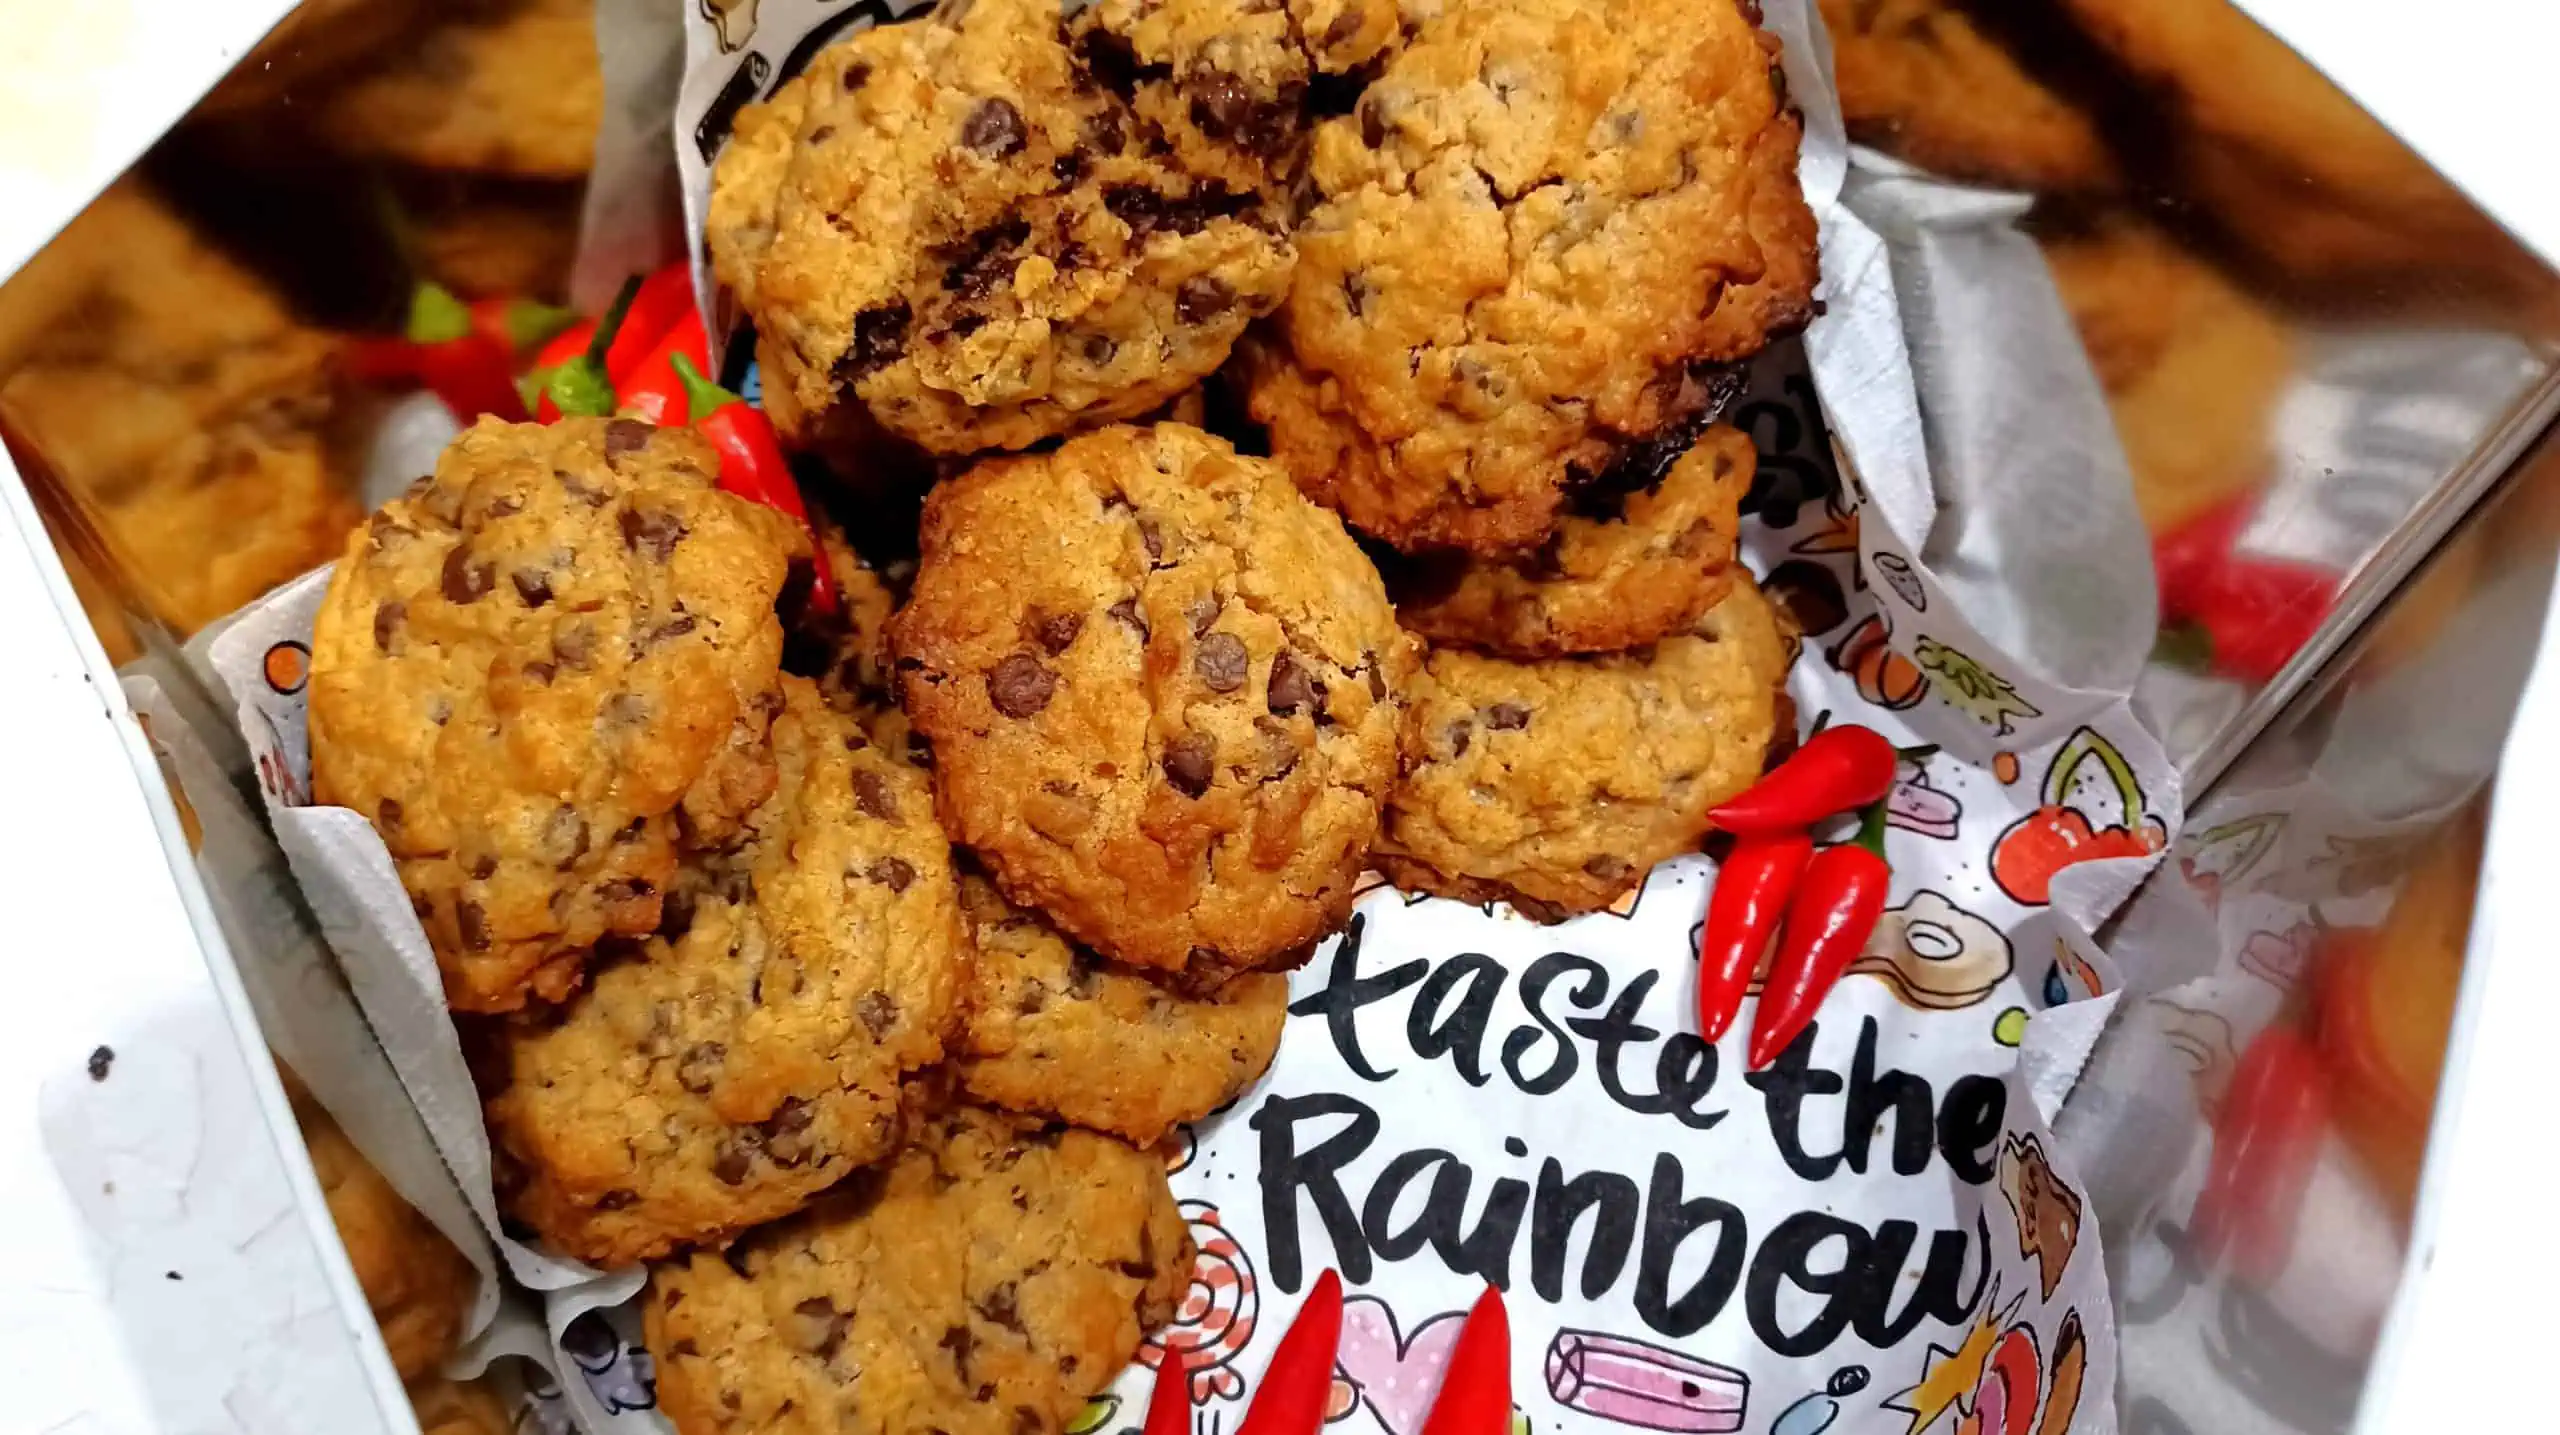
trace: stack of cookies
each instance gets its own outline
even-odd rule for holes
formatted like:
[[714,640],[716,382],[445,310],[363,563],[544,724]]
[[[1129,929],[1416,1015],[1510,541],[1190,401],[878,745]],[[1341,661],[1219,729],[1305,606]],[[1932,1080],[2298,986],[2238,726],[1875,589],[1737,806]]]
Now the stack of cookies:
[[[1149,1144],[1232,1101],[1273,1059],[1293,967],[1346,921],[1364,872],[1550,919],[1607,905],[1706,834],[1708,809],[1756,776],[1778,734],[1789,639],[1733,552],[1751,445],[1715,420],[1742,359],[1811,312],[1812,241],[1772,44],[1731,0],[1676,14],[1656,0],[1456,0],[1424,15],[1375,0],[1101,0],[1066,17],[1044,0],[978,1],[835,44],[739,122],[709,209],[715,270],[756,322],[766,404],[789,439],[836,464],[931,462],[919,530],[883,516],[867,468],[815,493],[846,520],[811,553],[793,524],[715,489],[713,456],[690,434],[623,421],[476,427],[351,542],[315,631],[310,711],[315,793],[368,814],[386,841],[481,1052],[508,1213],[556,1249],[605,1264],[653,1261],[647,1322],[665,1407],[687,1431],[1056,1431],[1117,1374],[1186,1284],[1189,1237]],[[798,568],[826,564],[843,611],[802,620]],[[915,555],[874,573],[853,548]]]

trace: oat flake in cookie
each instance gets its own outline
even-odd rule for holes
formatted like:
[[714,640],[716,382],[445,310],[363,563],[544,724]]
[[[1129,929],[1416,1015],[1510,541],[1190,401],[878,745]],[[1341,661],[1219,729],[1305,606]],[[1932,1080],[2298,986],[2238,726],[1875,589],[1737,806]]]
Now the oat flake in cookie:
[[926,506],[919,573],[892,635],[906,711],[931,744],[939,807],[952,838],[977,850],[1012,899],[1043,910],[1073,937],[1122,962],[1185,973],[1199,987],[1301,951],[1342,922],[1396,767],[1397,694],[1415,662],[1375,571],[1334,517],[1304,500],[1276,468],[1186,425],[1102,429],[1044,455],[988,461],[937,489]]
[[756,320],[776,415],[803,442],[838,425],[837,406],[858,403],[885,429],[939,453],[1025,447],[1075,427],[1144,413],[1216,370],[1247,323],[1279,302],[1293,262],[1282,188],[1302,146],[1308,60],[1278,7],[1257,13],[1241,0],[1180,0],[1146,12],[1108,4],[1064,23],[1053,0],[972,0],[957,15],[875,28],[823,51],[804,74],[743,114],[715,171],[707,234],[716,272]]
[[785,677],[786,708],[772,728],[780,781],[736,852],[691,865],[668,896],[663,934],[595,971],[590,988],[560,1012],[523,1016],[497,1037],[509,1083],[489,1103],[490,1125],[517,1169],[504,1202],[555,1249],[603,1266],[623,1265],[783,1216],[896,1145],[903,1079],[938,1059],[969,959],[946,842],[933,820],[925,774],[869,745],[854,720],[829,708],[809,682]]
[[1711,828],[1707,812],[1757,778],[1776,732],[1779,692],[1792,656],[1792,643],[1760,590],[1739,575],[1729,594],[1690,631],[1628,654],[1523,664],[1452,650],[1434,650],[1414,686],[1405,717],[1406,774],[1396,789],[1376,860],[1397,885],[1472,902],[1504,900],[1541,921],[1597,910],[1637,887],[1654,863],[1694,849]]
[[656,1364],[660,1404],[682,1435],[913,1435],[1042,1435],[1059,1430],[1125,1370],[1145,1333],[1169,1321],[1191,1276],[1193,1246],[1158,1157],[1102,1135],[1014,1122],[994,1113],[964,1107],[934,1121],[893,1165],[860,1176],[792,1220],[751,1233],[724,1254],[703,1253],[653,1269],[644,1307],[646,1342]]
[[1454,0],[1390,62],[1350,114],[1319,126],[1310,163],[1314,205],[1297,232],[1301,260],[1272,342],[1253,346],[1249,407],[1270,428],[1273,453],[1306,489],[1362,529],[1402,548],[1457,547],[1488,553],[1533,546],[1545,537],[1573,487],[1602,481],[1628,452],[1691,433],[1711,393],[1692,370],[1755,352],[1773,323],[1806,307],[1801,291],[1719,315],[1721,295],[1779,272],[1809,291],[1811,235],[1791,168],[1769,178],[1779,191],[1764,202],[1762,139],[1784,124],[1765,39],[1731,0]]
[[383,837],[430,937],[456,1010],[490,1012],[567,996],[598,939],[655,931],[681,840],[719,841],[771,790],[765,731],[780,703],[776,680],[783,635],[773,605],[804,540],[788,518],[715,489],[716,455],[696,434],[627,421],[571,420],[550,427],[483,422],[458,438],[426,478],[352,534],[315,624],[308,712],[315,798],[363,813]]
[[1739,572],[1734,563],[1739,504],[1753,477],[1757,457],[1748,436],[1718,424],[1676,461],[1658,485],[1629,495],[1586,490],[1544,545],[1506,559],[1440,555],[1412,563],[1397,585],[1398,614],[1403,624],[1436,643],[1458,644],[1521,659],[1621,650],[1653,642],[1690,626],[1727,593]]
[[1106,961],[1070,943],[1036,914],[1011,905],[985,878],[962,878],[977,949],[956,1075],[972,1097],[1007,1110],[1050,1116],[1151,1146],[1177,1123],[1203,1118],[1230,1102],[1266,1070],[1276,1052],[1288,1002],[1288,978],[1280,973],[1244,973],[1205,997],[1177,993],[1136,970]]

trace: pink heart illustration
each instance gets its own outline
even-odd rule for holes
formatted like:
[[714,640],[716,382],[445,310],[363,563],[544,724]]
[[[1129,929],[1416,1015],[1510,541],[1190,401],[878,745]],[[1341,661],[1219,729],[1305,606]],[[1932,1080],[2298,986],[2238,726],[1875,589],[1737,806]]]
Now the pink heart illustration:
[[1337,1364],[1391,1435],[1416,1435],[1428,1413],[1464,1321],[1464,1312],[1444,1312],[1425,1319],[1409,1336],[1401,1335],[1392,1309],[1374,1297],[1361,1296],[1346,1301]]

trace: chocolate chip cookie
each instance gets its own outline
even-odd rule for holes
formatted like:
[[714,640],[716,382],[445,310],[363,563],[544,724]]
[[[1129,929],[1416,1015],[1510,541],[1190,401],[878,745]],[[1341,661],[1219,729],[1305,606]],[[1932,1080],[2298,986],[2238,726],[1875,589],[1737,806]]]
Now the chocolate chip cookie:
[[383,49],[383,62],[322,98],[313,129],[324,141],[351,155],[423,167],[548,180],[584,180],[591,165],[605,102],[593,0],[501,0],[491,5],[461,6],[412,41]]
[[455,1009],[491,1013],[568,995],[589,948],[602,937],[655,932],[680,841],[717,842],[772,790],[765,731],[781,701],[775,684],[783,637],[773,604],[806,540],[787,517],[715,489],[716,455],[695,433],[623,420],[573,420],[550,427],[483,422],[456,439],[428,477],[353,533],[314,626],[309,721],[315,797],[362,812],[382,835],[426,927]]
[[934,1121],[893,1165],[863,1175],[792,1220],[751,1233],[723,1255],[703,1253],[653,1269],[644,1307],[647,1345],[656,1363],[660,1404],[682,1435],[898,1435],[935,1429],[950,1435],[1041,1435],[1059,1430],[1124,1371],[1146,1331],[1169,1321],[1190,1279],[1193,1247],[1159,1159],[1103,1135],[1020,1123],[965,1107]]
[[1986,23],[1968,0],[1819,0],[1832,43],[1836,84],[1851,136],[1949,178],[2037,191],[2085,191],[2112,188],[2121,178],[2097,122],[2081,100],[2053,83],[2036,62],[2044,56],[2022,53],[2015,37]]
[[781,777],[734,853],[700,859],[668,894],[661,932],[623,959],[600,965],[590,989],[559,1012],[521,1019],[501,1038],[508,1083],[488,1104],[491,1127],[519,1170],[504,1193],[508,1208],[559,1250],[608,1267],[657,1256],[782,1216],[894,1146],[903,1079],[939,1058],[968,961],[947,844],[933,820],[926,776],[870,746],[853,720],[828,708],[811,683],[787,676],[771,742]]
[[1011,905],[985,878],[963,877],[963,895],[978,946],[956,1074],[971,1097],[1002,1109],[1059,1118],[1149,1147],[1176,1123],[1199,1119],[1226,1105],[1262,1074],[1276,1053],[1288,1002],[1288,979],[1277,972],[1239,974],[1211,996],[1178,995],[1136,970],[1101,959],[1067,941],[1037,915]]
[[1300,144],[1307,61],[1278,7],[1258,12],[1242,0],[1184,0],[1155,8],[1097,5],[1064,24],[1048,0],[982,0],[940,16],[868,30],[822,52],[802,75],[742,114],[716,170],[707,228],[716,271],[757,322],[773,411],[795,439],[829,432],[837,408],[859,404],[882,428],[938,453],[1023,447],[1074,427],[1148,412],[1217,368],[1246,324],[1278,303],[1293,263],[1282,182]]
[[1456,547],[1493,554],[1542,542],[1574,488],[1607,481],[1623,456],[1669,434],[1685,445],[1713,391],[1694,371],[1756,351],[1767,334],[1742,308],[1718,323],[1720,297],[1773,271],[1769,249],[1792,243],[1809,282],[1810,224],[1790,238],[1753,223],[1764,178],[1785,195],[1795,178],[1755,169],[1756,144],[1782,117],[1765,38],[1732,0],[1453,0],[1392,58],[1349,115],[1319,125],[1310,161],[1311,209],[1297,232],[1301,261],[1271,341],[1249,355],[1249,409],[1269,427],[1273,453],[1310,494],[1398,548]]
[[1657,486],[1628,495],[1586,493],[1543,545],[1524,555],[1501,558],[1438,556],[1415,562],[1395,588],[1400,621],[1436,644],[1458,644],[1521,660],[1619,650],[1650,643],[1694,624],[1732,586],[1739,504],[1752,479],[1757,457],[1748,436],[1719,424],[1676,461]]
[[1740,579],[1693,630],[1630,654],[1523,664],[1452,650],[1433,651],[1405,712],[1405,775],[1395,790],[1375,861],[1398,885],[1473,902],[1504,900],[1543,921],[1600,909],[1637,886],[1654,863],[1694,849],[1710,828],[1709,810],[1756,779],[1776,733],[1779,689],[1792,655],[1790,642],[1757,586]]
[[1396,764],[1397,693],[1415,663],[1376,573],[1335,517],[1307,502],[1276,467],[1186,425],[1101,429],[1039,456],[991,460],[940,486],[926,503],[919,572],[892,634],[906,713],[932,745],[939,807],[952,838],[977,850],[1007,892],[1108,957],[1208,982],[1302,950],[1342,922]]

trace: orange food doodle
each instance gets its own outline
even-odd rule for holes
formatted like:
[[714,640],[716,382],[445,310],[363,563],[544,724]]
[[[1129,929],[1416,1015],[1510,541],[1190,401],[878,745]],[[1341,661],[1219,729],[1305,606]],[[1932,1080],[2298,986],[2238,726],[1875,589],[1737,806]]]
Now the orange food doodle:
[[273,690],[280,694],[289,695],[301,691],[309,676],[309,655],[307,647],[294,641],[272,645],[263,656],[262,675]]
[[[1995,842],[1991,858],[1992,875],[2004,893],[2023,905],[2049,904],[2052,877],[2070,865],[2099,858],[2147,857],[2165,846],[2165,829],[2145,814],[2144,799],[2135,774],[2119,753],[2093,730],[2084,727],[2061,747],[2047,771],[2041,806],[2009,826]],[[2078,779],[2085,764],[2096,763],[2102,778],[2094,797],[2113,800],[2114,810],[2094,818],[2079,805]]]
[[2009,751],[2002,751],[1995,754],[1993,765],[1994,776],[2003,785],[2014,785],[2020,776],[2021,768],[2017,754]]
[[1905,710],[1917,706],[1928,693],[1928,680],[1911,661],[1889,645],[1889,631],[1880,615],[1870,615],[1857,624],[1826,656],[1834,667],[1852,678],[1862,699],[1888,710]]

